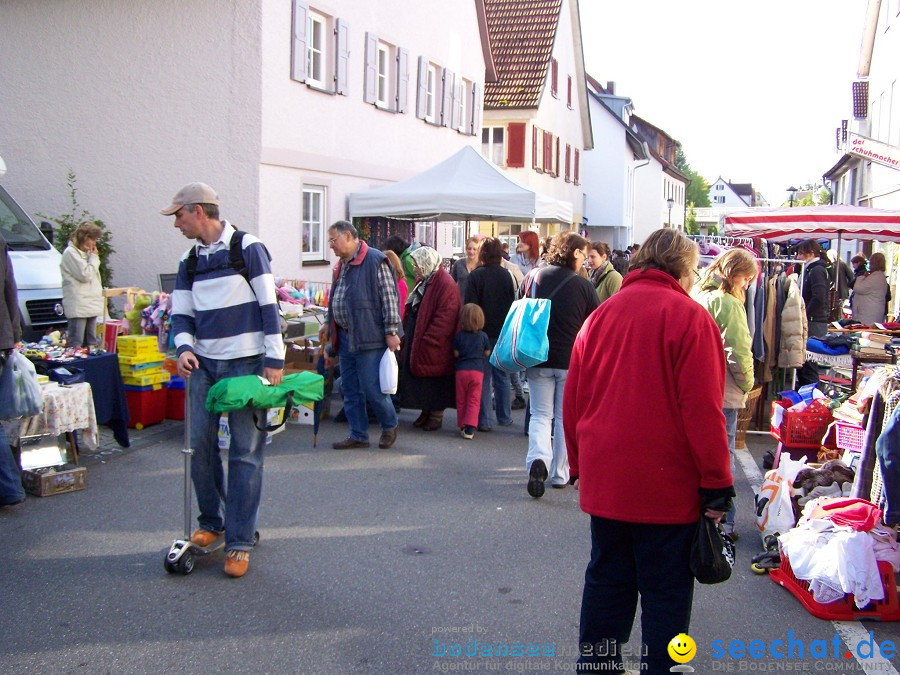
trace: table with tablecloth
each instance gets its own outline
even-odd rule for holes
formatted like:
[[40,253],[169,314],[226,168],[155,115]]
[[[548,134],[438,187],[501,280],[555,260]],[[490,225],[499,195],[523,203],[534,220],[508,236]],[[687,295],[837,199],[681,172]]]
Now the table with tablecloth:
[[69,367],[82,369],[85,374],[85,381],[91,385],[97,422],[110,427],[118,444],[123,447],[128,447],[130,443],[127,425],[130,418],[117,356],[115,353],[105,353],[71,361],[60,362],[56,361],[48,361],[44,362],[50,369],[58,367]]
[[54,436],[82,430],[81,440],[88,449],[97,449],[99,442],[99,433],[91,385],[85,382],[67,386],[61,386],[56,383],[48,383],[41,386],[43,408],[41,413],[30,418],[23,419],[19,433],[22,437],[46,434]]

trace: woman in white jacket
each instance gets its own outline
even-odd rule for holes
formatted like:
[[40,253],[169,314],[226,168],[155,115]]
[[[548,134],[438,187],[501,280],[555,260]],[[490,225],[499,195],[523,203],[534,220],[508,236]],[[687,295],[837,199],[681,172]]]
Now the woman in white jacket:
[[868,325],[884,322],[886,315],[886,310],[888,286],[885,274],[886,265],[885,256],[880,252],[872,254],[869,262],[870,272],[857,278],[853,286],[852,307],[852,314],[855,321]]
[[98,344],[96,333],[96,320],[103,310],[103,295],[99,269],[100,261],[96,243],[102,232],[99,226],[90,222],[83,222],[76,228],[62,256],[60,267],[62,276],[63,306],[68,322],[68,346],[93,346]]

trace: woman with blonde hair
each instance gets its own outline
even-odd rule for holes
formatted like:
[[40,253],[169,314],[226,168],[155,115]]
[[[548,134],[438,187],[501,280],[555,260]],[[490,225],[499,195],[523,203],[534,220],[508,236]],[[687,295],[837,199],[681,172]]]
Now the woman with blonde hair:
[[853,286],[852,315],[855,321],[868,325],[884,322],[886,317],[886,303],[888,292],[888,286],[886,276],[886,260],[883,253],[877,252],[872,254],[869,260],[869,272],[857,278]]
[[[689,632],[694,580],[690,567],[691,547],[700,517],[718,520],[729,510],[733,491],[722,403],[725,375],[725,358],[719,330],[709,313],[689,296],[699,259],[698,245],[673,228],[663,228],[652,233],[636,254],[620,291],[600,305],[582,326],[573,346],[563,401],[563,423],[571,475],[580,494],[580,508],[590,515],[591,555],[585,574],[579,634],[580,645],[627,644],[640,596],[643,652],[642,672],[667,673],[674,664],[666,649],[673,636]],[[603,671],[620,671],[621,655],[608,649],[581,654],[578,667]]]
[[465,291],[469,275],[479,264],[479,256],[480,246],[485,237],[479,233],[466,239],[465,246],[465,257],[458,260],[452,265],[450,272],[451,277],[457,284],[461,299],[465,297]]
[[81,222],[74,231],[61,258],[60,269],[62,277],[63,307],[68,320],[67,339],[68,346],[77,347],[84,346],[88,347],[97,345],[96,324],[97,318],[103,311],[103,292],[99,269],[100,259],[96,244],[102,233],[101,227],[91,222]]
[[[753,360],[750,335],[745,308],[745,292],[758,274],[757,260],[750,252],[742,248],[734,248],[721,253],[704,272],[694,295],[695,299],[708,310],[721,332],[724,346],[726,373],[723,408],[726,424],[732,473],[735,467],[735,441],[738,413],[746,404],[747,395],[754,385]],[[734,522],[736,509],[733,504],[725,519],[725,531],[735,539]]]

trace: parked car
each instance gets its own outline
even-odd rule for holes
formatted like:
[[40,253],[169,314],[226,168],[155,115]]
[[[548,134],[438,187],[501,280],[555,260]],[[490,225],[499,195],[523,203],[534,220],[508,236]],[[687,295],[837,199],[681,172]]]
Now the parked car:
[[[18,298],[23,330],[23,340],[34,341],[53,328],[64,327],[67,323],[62,304],[62,282],[60,270],[61,255],[51,244],[47,237],[0,184],[0,234],[7,243],[18,289]],[[48,236],[52,237],[52,228],[49,223],[42,223]],[[0,158],[0,179],[3,175],[5,166]]]

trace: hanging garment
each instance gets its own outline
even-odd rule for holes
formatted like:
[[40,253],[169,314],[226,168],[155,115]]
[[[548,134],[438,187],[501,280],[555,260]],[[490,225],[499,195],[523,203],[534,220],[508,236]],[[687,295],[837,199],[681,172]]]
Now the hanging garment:
[[781,336],[778,362],[778,366],[784,368],[800,368],[805,361],[806,345],[808,334],[808,325],[805,307],[799,288],[793,276],[785,279],[787,295],[781,317]]

